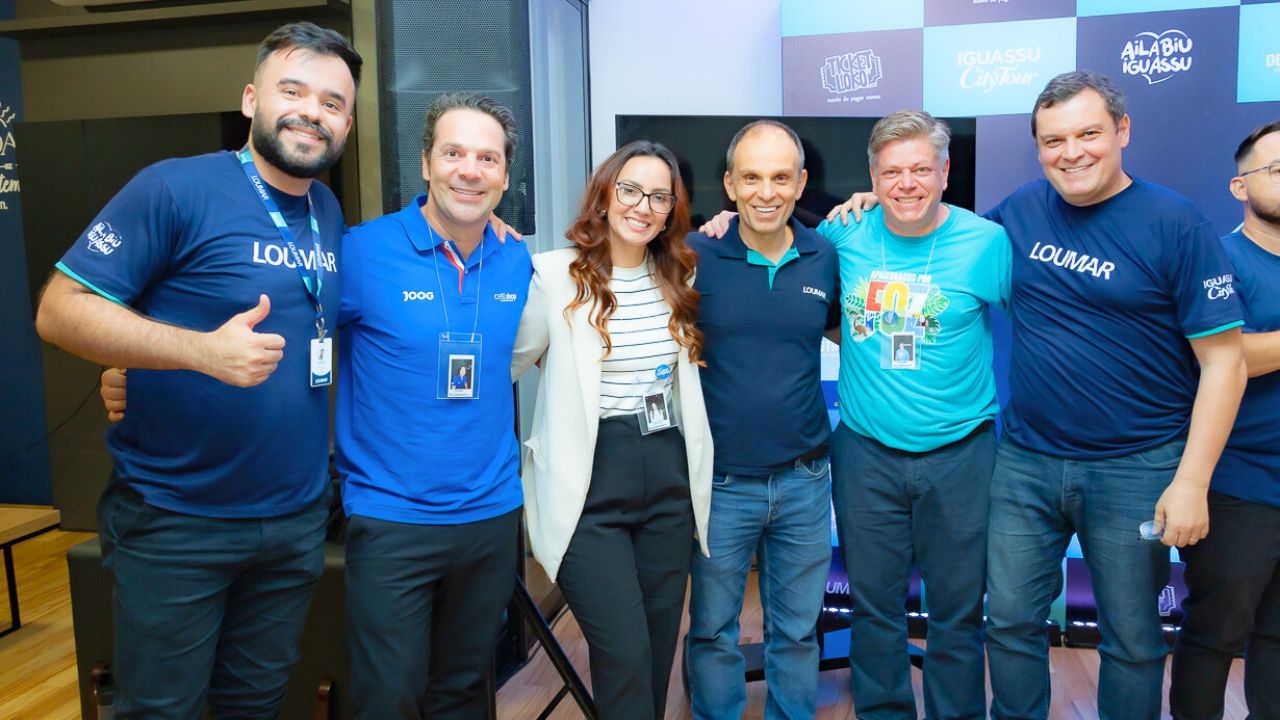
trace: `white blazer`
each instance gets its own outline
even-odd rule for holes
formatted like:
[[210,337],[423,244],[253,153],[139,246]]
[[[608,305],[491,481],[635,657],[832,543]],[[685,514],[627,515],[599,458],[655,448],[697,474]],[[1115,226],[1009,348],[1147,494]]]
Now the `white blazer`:
[[[554,580],[583,510],[589,488],[599,422],[599,392],[604,341],[590,322],[591,302],[574,310],[567,321],[563,312],[576,295],[576,286],[568,272],[569,265],[577,256],[577,249],[569,248],[537,254],[533,258],[534,273],[514,348],[512,373],[516,379],[540,359],[544,359],[530,438],[526,441],[522,477],[526,523],[534,556]],[[679,422],[686,444],[690,489],[696,532],[703,553],[709,555],[706,542],[713,466],[713,445],[700,385],[698,367],[689,361],[687,350],[681,347],[675,377]]]

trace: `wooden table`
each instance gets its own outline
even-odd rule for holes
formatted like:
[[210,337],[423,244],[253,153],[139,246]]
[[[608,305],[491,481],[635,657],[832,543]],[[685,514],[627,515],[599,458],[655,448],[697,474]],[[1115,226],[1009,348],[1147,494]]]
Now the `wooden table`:
[[10,634],[21,627],[15,571],[12,550],[13,545],[54,529],[60,525],[60,512],[52,507],[17,505],[0,505],[0,548],[3,552],[4,565],[11,619],[10,627],[0,631],[0,637]]

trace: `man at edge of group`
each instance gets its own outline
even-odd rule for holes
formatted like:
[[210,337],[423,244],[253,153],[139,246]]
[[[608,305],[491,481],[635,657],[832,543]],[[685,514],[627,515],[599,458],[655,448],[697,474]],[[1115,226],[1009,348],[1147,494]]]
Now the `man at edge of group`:
[[[1246,381],[1239,300],[1232,289],[1232,268],[1207,219],[1188,200],[1169,189],[1129,175],[1121,167],[1131,125],[1122,92],[1108,78],[1088,70],[1065,73],[1051,79],[1034,103],[1031,128],[1045,177],[1017,189],[986,216],[1004,226],[1014,249],[1010,309],[1013,331],[1009,400],[992,480],[988,543],[988,616],[986,635],[992,694],[991,716],[998,720],[1048,717],[1050,688],[1046,622],[1052,601],[1062,590],[1061,562],[1073,532],[1079,536],[1099,613],[1100,657],[1098,713],[1105,720],[1153,720],[1159,716],[1166,654],[1156,599],[1169,579],[1169,546],[1193,545],[1209,533],[1207,495],[1211,475],[1231,428]],[[1139,539],[1139,525],[1149,519],[1162,534],[1159,542]],[[843,206],[846,211],[866,198],[855,197]]]
[[328,511],[328,390],[328,368],[311,357],[330,357],[328,333],[337,308],[337,247],[344,221],[332,192],[311,179],[338,160],[350,126],[362,59],[340,34],[308,23],[293,23],[273,31],[258,47],[254,79],[242,92],[242,112],[253,121],[246,149],[164,161],[142,170],[109,202],[58,264],[41,300],[36,326],[44,339],[94,362],[132,368],[130,390],[139,406],[107,434],[115,470],[98,508],[104,567],[113,575],[115,717],[122,718],[196,718],[207,701],[216,717],[277,717],[314,585],[323,569],[323,541]]
[[725,189],[741,213],[720,241],[692,232],[688,242],[699,254],[695,287],[702,297],[697,322],[705,337],[702,385],[716,450],[708,534],[709,557],[693,552],[688,651],[693,716],[709,720],[741,716],[746,706],[744,660],[739,647],[739,620],[753,552],[757,555],[765,632],[766,718],[811,718],[815,715],[819,653],[816,630],[830,559],[830,488],[828,454],[830,423],[820,385],[820,344],[825,331],[838,324],[839,284],[836,254],[829,242],[791,218],[806,181],[803,146],[792,129],[776,121],[760,120],[741,128],[726,152]]
[[989,305],[1007,306],[1011,263],[1009,239],[998,225],[941,200],[949,177],[949,126],[923,111],[902,109],[883,118],[874,125],[868,143],[870,174],[879,206],[854,226],[825,221],[819,229],[839,251],[844,310],[838,387],[841,422],[832,437],[833,499],[851,599],[850,665],[852,694],[859,718],[916,718],[903,609],[914,564],[918,564],[928,595],[928,619],[924,674],[925,716],[932,718],[984,718],[986,705],[982,632],[989,488],[996,449],[994,418],[997,411]]
[[1222,717],[1225,688],[1232,661],[1239,653],[1245,656],[1245,698],[1250,718],[1280,718],[1280,550],[1280,119],[1256,129],[1241,142],[1234,157],[1238,174],[1230,180],[1230,192],[1244,204],[1244,227],[1222,238],[1223,247],[1234,266],[1234,289],[1239,295],[1245,316],[1243,346],[1250,377],[1235,425],[1214,473],[1208,498],[1210,531],[1204,541],[1181,550],[1188,594],[1183,603],[1184,616],[1173,657],[1169,701],[1174,720],[1209,720]]

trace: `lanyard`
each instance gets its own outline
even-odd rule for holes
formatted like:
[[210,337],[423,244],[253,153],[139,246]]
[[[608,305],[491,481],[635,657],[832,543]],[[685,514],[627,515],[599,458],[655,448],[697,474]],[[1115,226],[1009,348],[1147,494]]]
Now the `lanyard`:
[[[435,257],[436,246],[444,246],[446,256],[450,261],[460,272],[464,272],[465,265],[459,252],[454,249],[451,240],[438,238],[431,227],[430,223],[426,223],[429,235],[433,242],[432,249],[432,264],[435,270],[446,327],[446,334],[450,334],[450,327],[447,309],[438,263]],[[483,274],[484,246],[484,240],[483,236],[477,251],[481,253],[478,267],[476,306],[471,334],[471,341],[474,341],[478,324],[481,300],[480,295],[480,284]]]
[[291,253],[305,289],[315,308],[316,314],[315,324],[318,338],[322,339],[327,335],[320,294],[323,280],[324,270],[321,260],[321,244],[319,228],[309,192],[306,197],[309,222],[313,244],[315,274],[313,278],[305,268],[302,254],[295,245],[292,233],[278,207],[257,171],[250,151],[246,148],[236,153],[242,168],[251,185],[262,202],[271,219]]

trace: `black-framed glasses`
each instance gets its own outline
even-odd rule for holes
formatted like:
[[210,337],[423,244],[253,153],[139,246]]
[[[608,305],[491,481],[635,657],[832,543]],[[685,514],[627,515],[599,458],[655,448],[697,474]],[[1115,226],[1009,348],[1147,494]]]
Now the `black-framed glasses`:
[[1244,177],[1251,174],[1263,171],[1268,171],[1270,179],[1273,183],[1280,184],[1280,162],[1275,162],[1241,173],[1238,177]]
[[648,199],[650,208],[654,213],[667,214],[673,210],[675,202],[675,196],[669,192],[657,191],[650,193],[646,193],[640,188],[627,182],[619,181],[615,183],[616,196],[619,202],[628,207],[638,206],[644,199]]

